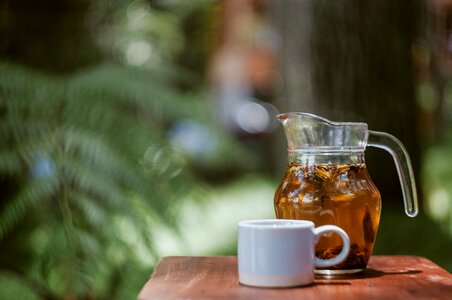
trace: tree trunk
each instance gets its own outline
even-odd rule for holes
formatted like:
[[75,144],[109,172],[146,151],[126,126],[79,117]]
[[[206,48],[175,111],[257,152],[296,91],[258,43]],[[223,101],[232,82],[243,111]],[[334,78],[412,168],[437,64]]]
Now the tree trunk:
[[[411,44],[417,36],[421,1],[370,1],[348,0],[337,1],[319,0],[287,0],[283,1],[269,1],[275,26],[281,35],[281,46],[279,55],[280,69],[283,80],[283,88],[275,102],[281,111],[302,111],[314,113],[336,121],[362,121],[368,123],[370,129],[387,132],[399,138],[404,144],[410,154],[416,174],[418,174],[420,154],[416,133],[415,75],[411,58]],[[382,193],[402,198],[395,167],[390,156],[379,151],[369,149],[366,153],[367,164],[372,177]]]

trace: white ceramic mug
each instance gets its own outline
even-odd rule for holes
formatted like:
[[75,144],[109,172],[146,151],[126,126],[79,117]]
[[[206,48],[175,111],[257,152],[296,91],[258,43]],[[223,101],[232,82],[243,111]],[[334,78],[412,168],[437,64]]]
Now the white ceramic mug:
[[[240,283],[251,286],[268,287],[286,287],[310,284],[314,281],[314,267],[326,267],[339,264],[347,257],[350,247],[349,237],[342,228],[332,225],[326,225],[315,228],[313,222],[300,220],[268,219],[264,220],[250,220],[238,222],[238,270]],[[336,257],[326,260],[315,257],[315,244],[322,235],[329,232],[333,232],[339,234],[343,241],[343,249]]]

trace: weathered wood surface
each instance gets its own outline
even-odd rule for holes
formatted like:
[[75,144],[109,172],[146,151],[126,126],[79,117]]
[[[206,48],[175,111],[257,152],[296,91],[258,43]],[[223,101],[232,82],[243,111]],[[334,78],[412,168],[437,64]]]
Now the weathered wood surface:
[[234,255],[223,257],[166,257],[161,260],[150,279],[145,285],[138,296],[139,300],[178,299],[318,299],[332,299],[337,300],[348,299],[452,299],[452,275],[426,258],[415,256],[375,256],[371,258],[368,268],[364,275],[339,279],[316,279],[312,285],[293,288],[256,288],[244,286],[238,283],[237,264],[237,259]]

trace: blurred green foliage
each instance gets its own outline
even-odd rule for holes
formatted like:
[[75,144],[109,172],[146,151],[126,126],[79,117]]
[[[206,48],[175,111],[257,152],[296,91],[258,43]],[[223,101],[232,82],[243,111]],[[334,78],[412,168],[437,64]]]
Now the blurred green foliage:
[[[188,14],[208,9],[210,1],[177,1],[166,5],[144,1],[46,1],[39,4],[23,0],[1,2],[2,28],[5,38],[0,46],[0,181],[2,196],[0,204],[0,298],[41,299],[134,299],[158,257],[151,228],[164,225],[177,233],[180,203],[190,195],[195,199],[203,200],[203,181],[198,176],[210,176],[225,169],[241,170],[253,167],[253,156],[217,126],[206,93],[199,82],[202,72],[195,69],[189,71],[176,67],[176,61],[183,57],[187,42],[182,28]],[[178,123],[188,119],[217,140],[210,152],[200,157],[174,146],[170,134]],[[28,36],[27,31],[34,26],[35,34]],[[71,40],[67,38],[72,29],[74,33]],[[27,51],[18,46],[26,44]]]
[[[104,296],[112,298],[125,269],[135,259],[130,254],[134,243],[121,234],[121,227],[129,223],[144,244],[146,250],[152,257],[154,246],[145,217],[151,216],[156,221],[174,225],[174,210],[181,195],[192,189],[191,177],[184,174],[185,159],[167,144],[163,125],[184,113],[183,104],[175,105],[174,100],[184,103],[157,74],[116,66],[105,66],[84,72],[67,79],[55,79],[9,65],[2,65],[0,73],[0,107],[2,114],[1,128],[0,173],[9,196],[2,204],[0,216],[1,269],[21,279],[44,298],[56,298],[71,295],[82,298]],[[160,152],[158,156],[149,151]]]
[[[420,214],[414,218],[408,218],[403,212],[389,209],[383,205],[381,219],[374,250],[374,255],[413,255],[426,257],[450,272],[452,271],[452,260],[450,257],[450,249],[452,249],[452,240],[447,232],[442,229],[440,224],[431,219],[425,212],[420,212]],[[399,199],[386,199],[395,201]]]
[[422,180],[426,202],[425,208],[429,215],[440,224],[441,230],[452,236],[452,155],[452,128],[446,128],[442,142],[432,145],[424,156]]

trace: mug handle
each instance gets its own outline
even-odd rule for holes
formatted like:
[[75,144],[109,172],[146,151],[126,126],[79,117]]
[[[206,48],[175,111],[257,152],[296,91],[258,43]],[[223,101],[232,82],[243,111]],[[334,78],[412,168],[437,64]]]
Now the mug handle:
[[321,236],[327,232],[333,232],[338,234],[341,238],[343,242],[343,246],[341,252],[336,257],[329,259],[321,259],[315,256],[315,267],[329,267],[340,263],[345,260],[349,253],[350,247],[350,242],[349,238],[347,234],[344,230],[339,227],[332,225],[325,225],[315,228],[314,229],[314,233],[316,237],[316,243]]

